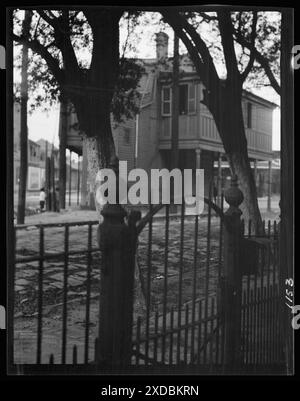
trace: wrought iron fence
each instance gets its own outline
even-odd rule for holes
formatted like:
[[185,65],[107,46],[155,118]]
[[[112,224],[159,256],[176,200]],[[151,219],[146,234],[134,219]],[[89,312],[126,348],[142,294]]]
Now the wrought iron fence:
[[[139,234],[137,261],[145,302],[135,306],[132,333],[132,368],[145,369],[149,372],[158,369],[177,367],[188,369],[195,366],[195,372],[230,372],[224,361],[224,340],[226,324],[223,305],[222,280],[224,272],[224,199],[222,195],[220,208],[207,199],[207,207],[203,216],[189,216],[183,204],[179,215],[171,215],[169,205],[164,206],[164,212],[158,220],[152,216]],[[98,227],[99,221],[79,222],[59,224],[45,224],[32,227],[27,226],[15,226],[14,293],[18,301],[18,272],[26,272],[26,266],[31,263],[36,272],[32,279],[34,296],[30,301],[35,313],[37,324],[33,328],[35,345],[31,342],[31,353],[35,353],[34,360],[20,362],[17,357],[16,338],[10,340],[15,363],[19,369],[28,370],[29,366],[45,364],[53,367],[59,365],[67,371],[75,365],[81,373],[86,366],[86,372],[100,372],[102,367],[95,363],[99,345],[96,332],[91,332],[91,324],[98,325],[98,317],[101,256],[94,230]],[[250,222],[247,228],[242,224],[241,242],[242,294],[240,307],[241,323],[241,367],[255,372],[269,368],[279,372],[284,363],[282,331],[278,320],[281,298],[278,286],[278,223],[265,222],[259,236]],[[45,284],[56,270],[60,270],[57,318],[60,333],[55,332],[59,343],[54,352],[45,353],[44,349],[47,344],[47,328],[45,324],[49,287]],[[74,295],[71,290],[72,271],[80,259],[81,263],[78,269],[82,278],[79,294],[75,294],[75,299],[83,302],[81,313],[84,317],[80,340],[77,345],[69,334],[70,328],[68,324],[70,298]],[[91,319],[92,287],[96,294],[96,318]],[[48,232],[57,239],[55,249],[46,241]],[[21,237],[28,247],[17,247]],[[72,230],[77,230],[76,241],[72,236]],[[16,315],[9,318],[16,322]]]

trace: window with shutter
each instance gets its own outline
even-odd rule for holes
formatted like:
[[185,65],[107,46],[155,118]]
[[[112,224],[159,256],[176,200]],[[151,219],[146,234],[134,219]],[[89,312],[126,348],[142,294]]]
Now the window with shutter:
[[188,110],[188,85],[186,84],[181,84],[179,87],[179,113],[180,115],[184,115],[187,114]]
[[249,101],[247,104],[247,126],[248,128],[252,128],[252,105]]
[[171,108],[172,104],[171,97],[172,99],[171,88],[169,87],[163,87],[162,90],[162,97],[161,95],[162,101],[162,108],[161,110],[162,116],[171,116]]
[[193,114],[196,113],[196,86],[194,83],[190,83],[192,84],[189,84],[188,97],[188,112],[189,114]]

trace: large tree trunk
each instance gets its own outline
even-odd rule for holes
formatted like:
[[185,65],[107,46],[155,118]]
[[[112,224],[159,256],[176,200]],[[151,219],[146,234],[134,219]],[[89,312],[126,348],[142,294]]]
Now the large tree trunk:
[[[75,94],[72,90],[68,94],[75,107],[81,131],[84,131],[84,141],[87,149],[88,167],[88,175],[94,194],[96,193],[95,179],[99,169],[109,167],[115,158],[115,148],[113,140],[110,115],[111,111],[111,105],[119,70],[119,20],[122,14],[121,10],[99,9],[92,9],[85,12],[93,32],[93,50],[92,59],[90,67],[85,74],[79,76],[77,86],[83,88]],[[70,77],[70,87],[74,87],[74,76]],[[101,208],[97,203],[95,197],[96,207],[99,212]]]
[[244,196],[244,200],[241,206],[241,209],[243,213],[242,218],[246,221],[250,220],[254,223],[254,227],[257,227],[258,231],[260,230],[261,220],[260,213],[258,205],[257,196],[257,192],[255,183],[253,173],[251,169],[249,161],[239,153],[230,153],[228,155],[229,161],[231,165],[234,172],[238,177],[239,186]]
[[257,197],[257,191],[253,173],[248,156],[247,142],[242,109],[242,96],[240,91],[236,91],[230,98],[225,97],[225,105],[222,119],[221,130],[223,126],[223,143],[230,165],[233,174],[237,175],[240,188],[242,191],[244,196],[244,200],[241,206],[243,213],[242,217],[246,221],[251,220],[255,227],[259,232],[261,228],[261,217]]
[[[19,187],[18,199],[17,222],[19,224],[24,224],[25,220],[26,193],[27,185],[28,159],[28,138],[27,115],[28,89],[28,46],[24,44],[22,54],[21,79],[21,119],[20,142],[20,164]],[[23,34],[25,38],[29,31],[31,22],[31,15],[30,11],[25,11],[25,15],[23,23]]]
[[100,214],[102,207],[97,201],[96,193],[98,186],[96,180],[97,175],[100,169],[108,167],[115,163],[116,159],[115,150],[111,129],[110,132],[108,130],[107,136],[110,137],[111,146],[110,149],[110,157],[108,160],[102,146],[98,143],[100,142],[99,137],[92,137],[84,136],[83,140],[84,140],[87,152],[88,166],[88,175],[91,186],[94,196],[96,208],[100,216]]
[[[215,122],[219,132],[230,167],[232,174],[236,174],[238,178],[238,182],[244,196],[244,200],[241,206],[243,213],[242,218],[246,221],[251,220],[254,226],[260,232],[262,223],[257,197],[257,191],[255,182],[249,159],[242,106],[242,89],[240,83],[228,82],[226,86],[212,96],[204,99],[204,102],[210,110],[214,117]],[[214,99],[213,103],[210,99]]]

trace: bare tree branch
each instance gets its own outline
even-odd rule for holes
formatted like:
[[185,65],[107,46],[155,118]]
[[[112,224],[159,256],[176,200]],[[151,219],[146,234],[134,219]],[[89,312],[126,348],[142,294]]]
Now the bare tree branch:
[[256,34],[257,16],[257,12],[254,12],[253,15],[252,27],[251,36],[251,43],[250,56],[249,61],[244,71],[241,76],[242,76],[242,82],[244,82],[251,70],[252,69],[255,58],[255,42]]
[[25,44],[26,45],[43,58],[46,62],[51,71],[59,84],[62,85],[64,81],[64,74],[62,70],[60,69],[58,60],[53,57],[52,56],[47,50],[44,46],[39,43],[38,40],[30,40],[21,36],[20,36],[13,34],[13,40],[18,43],[23,45]]
[[230,12],[227,10],[222,10],[217,12],[218,16],[219,26],[224,55],[225,62],[227,73],[227,79],[230,81],[236,81],[238,77],[240,81],[240,74],[238,69],[236,55],[234,47],[233,35],[233,27],[230,16]]
[[236,33],[236,38],[237,42],[246,47],[250,50],[253,51],[254,56],[256,60],[261,66],[264,70],[270,82],[270,83],[276,92],[280,95],[281,93],[281,88],[271,69],[270,64],[267,58],[260,53],[257,49],[252,47],[251,43],[246,40],[241,34]]
[[43,10],[38,10],[40,9],[36,10],[38,14],[39,14],[41,18],[43,18],[45,22],[46,22],[55,29],[58,27],[58,22],[56,17],[54,18],[49,17],[47,13]]
[[[214,81],[215,85],[219,83],[219,77],[216,70],[212,57],[205,43],[192,25],[187,22],[186,18],[182,17],[179,13],[172,12],[163,13],[164,18],[172,27],[176,32],[177,36],[181,39],[187,48],[193,58],[194,63],[196,59],[200,60],[195,64],[196,70],[197,68],[199,74],[202,78],[204,83],[209,90],[209,82]],[[187,32],[185,35],[183,31]],[[194,44],[193,46],[192,41]]]
[[207,22],[214,21],[218,20],[217,16],[211,16],[204,12],[199,12],[199,14],[203,19],[203,20]]
[[39,16],[35,29],[33,36],[34,39],[38,38],[37,37],[37,30],[40,22],[41,16]]

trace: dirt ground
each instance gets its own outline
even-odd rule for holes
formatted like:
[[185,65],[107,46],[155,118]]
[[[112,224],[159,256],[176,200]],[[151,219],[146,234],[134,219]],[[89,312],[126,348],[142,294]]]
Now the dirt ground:
[[[15,286],[15,363],[35,363],[36,357],[35,352],[37,341],[37,312],[38,262],[17,264]],[[50,355],[54,354],[54,362],[60,362],[62,343],[63,261],[59,258],[45,262],[43,284],[43,318],[42,363],[48,363]],[[87,284],[86,267],[87,260],[83,251],[82,255],[77,255],[69,259],[67,318],[67,362],[71,364],[74,344],[78,350],[78,361],[83,361],[83,356],[86,323],[85,319],[86,289]],[[199,219],[197,262],[197,299],[203,296],[207,279],[210,291],[215,292],[218,275],[218,246],[219,218],[212,217],[212,234],[208,249],[207,244],[207,220],[205,216]],[[71,210],[58,213],[46,213],[26,217],[26,223],[33,226],[17,232],[17,256],[35,255],[39,248],[39,231],[33,225],[44,223],[56,223],[80,221],[99,221],[96,211]],[[161,312],[163,298],[165,241],[164,220],[157,218],[153,224],[153,243],[151,251],[151,306],[153,311]],[[180,218],[174,218],[170,223],[168,262],[168,275],[167,310],[178,305],[178,285],[180,242]],[[183,304],[191,299],[193,286],[194,240],[194,219],[187,219],[184,232],[183,251],[183,271],[182,300]],[[91,302],[89,332],[89,359],[92,360],[94,355],[94,344],[98,329],[97,325],[99,309],[99,278],[100,252],[95,252],[92,259],[91,294]],[[63,239],[64,231],[63,227],[45,228],[45,251],[51,253],[63,252],[64,243]],[[146,285],[148,256],[148,232],[146,228],[140,236],[137,260],[137,265],[141,274],[142,284]],[[87,250],[87,226],[70,227],[70,250]],[[278,211],[275,207],[277,200],[272,202],[273,212],[262,211],[263,219],[278,220]],[[143,317],[144,310],[140,303],[136,304],[134,321],[139,314]],[[92,233],[92,246],[97,248],[95,224]],[[207,253],[209,249],[209,273],[207,277]]]

